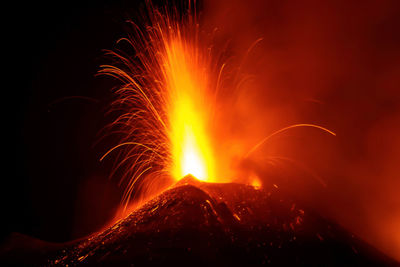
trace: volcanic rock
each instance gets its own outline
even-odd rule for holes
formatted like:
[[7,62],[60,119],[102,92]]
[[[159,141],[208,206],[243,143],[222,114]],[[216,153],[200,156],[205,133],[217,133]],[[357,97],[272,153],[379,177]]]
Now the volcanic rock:
[[257,189],[252,186],[232,183],[226,184],[213,184],[200,182],[191,177],[186,177],[175,186],[151,200],[108,229],[59,252],[56,256],[48,260],[48,265],[129,265],[133,266],[169,264],[191,266],[207,266],[211,265],[226,266],[270,265],[291,266],[295,265],[352,266],[393,266],[397,264],[338,225],[325,219],[310,209],[301,205],[275,188],[269,190]]

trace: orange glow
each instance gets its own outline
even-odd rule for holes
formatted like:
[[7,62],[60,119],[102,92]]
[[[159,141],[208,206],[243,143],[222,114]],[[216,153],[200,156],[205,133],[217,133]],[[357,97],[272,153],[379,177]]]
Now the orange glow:
[[[241,120],[242,125],[235,125],[242,112],[239,107],[247,98],[242,96],[239,91],[246,96],[252,87],[245,87],[245,78],[240,74],[241,65],[237,61],[228,62],[223,54],[213,43],[212,37],[202,31],[197,21],[195,11],[189,9],[185,14],[180,15],[175,11],[164,14],[149,5],[149,25],[143,29],[132,23],[134,29],[129,38],[122,38],[117,42],[126,44],[134,50],[136,54],[108,52],[115,60],[114,65],[103,65],[100,72],[118,79],[122,84],[115,92],[117,98],[113,106],[118,116],[110,126],[121,138],[117,144],[104,154],[103,159],[113,151],[118,150],[117,159],[112,175],[121,176],[120,184],[126,188],[122,200],[125,209],[132,200],[139,202],[162,191],[175,182],[190,174],[200,180],[208,182],[249,182],[258,189],[262,184],[258,178],[249,180],[246,176],[247,171],[233,170],[231,164],[234,157],[240,157],[239,161],[250,162],[273,137],[290,129],[301,127],[310,127],[325,131],[335,136],[330,130],[314,124],[295,124],[281,129],[270,134],[254,145],[253,133],[247,132],[248,136],[242,136],[245,120]],[[263,117],[260,113],[255,113],[249,121]],[[245,106],[244,114],[256,106]],[[257,126],[252,132],[259,132]]]
[[260,189],[262,186],[262,184],[260,180],[257,176],[252,176],[250,177],[251,181],[251,185],[256,189]]
[[[119,115],[109,127],[122,136],[118,144],[105,153],[101,160],[115,150],[119,150],[117,163],[112,175],[119,173],[121,177],[120,183],[125,189],[122,201],[125,207],[133,199],[138,202],[161,191],[189,174],[201,180],[209,182],[215,181],[215,164],[210,140],[211,132],[210,128],[211,112],[215,103],[215,90],[218,85],[216,71],[219,65],[212,59],[209,46],[200,35],[199,26],[190,8],[187,13],[181,17],[175,12],[164,14],[157,11],[150,11],[149,16],[149,26],[142,30],[135,26],[133,36],[120,39],[118,43],[126,43],[132,47],[136,53],[134,57],[109,51],[108,53],[116,59],[116,65],[103,65],[100,72],[118,79],[123,84],[116,92],[117,98],[113,106]],[[154,9],[149,2],[149,10]]]
[[[331,212],[336,219],[350,228],[368,229],[380,238],[370,237],[371,243],[382,242],[381,247],[400,256],[400,230],[386,231],[381,222],[367,223],[363,222],[376,217],[375,208],[387,207],[380,217],[399,224],[399,220],[390,219],[393,203],[399,200],[398,186],[392,186],[398,174],[398,138],[400,114],[395,107],[392,77],[399,77],[397,68],[369,78],[366,74],[375,73],[374,64],[359,64],[370,56],[370,46],[354,52],[347,41],[364,43],[364,34],[353,36],[340,12],[332,13],[337,15],[322,16],[320,12],[296,12],[292,15],[315,16],[312,21],[330,19],[326,24],[333,32],[307,20],[291,20],[276,24],[271,16],[265,16],[263,0],[253,5],[236,0],[228,5],[223,1],[208,1],[210,6],[204,10],[205,18],[199,22],[189,0],[189,8],[181,12],[168,5],[159,9],[149,4],[146,25],[137,25],[132,21],[133,33],[117,42],[124,44],[120,53],[108,52],[116,60],[102,68],[101,72],[118,79],[122,85],[115,92],[118,98],[115,102],[115,120],[111,128],[119,140],[103,157],[112,154],[117,157],[113,174],[120,179],[125,190],[122,203],[157,194],[172,184],[189,174],[205,182],[232,182],[245,183],[255,188],[284,187],[279,183],[271,183],[282,176],[300,194],[309,197],[308,190],[327,190],[333,193],[324,195],[327,201],[335,204],[325,206],[323,211]],[[362,17],[352,17],[363,34],[371,24],[364,15],[355,12]],[[307,134],[322,130],[324,135],[339,136],[337,141]],[[358,210],[360,205],[367,208],[364,217],[354,217],[351,209]],[[324,187],[307,188],[309,176]],[[283,5],[279,10],[286,16],[294,11]],[[352,205],[346,210],[341,203],[343,195]],[[337,85],[348,83],[353,93]],[[356,229],[366,240],[370,233]],[[393,245],[387,245],[384,236],[393,241]],[[360,81],[360,87],[353,87],[354,81]],[[373,78],[377,80],[370,83],[362,81]],[[377,194],[374,199],[364,192]],[[381,110],[386,100],[390,105]],[[370,90],[363,94],[365,85]],[[286,172],[297,171],[286,177]],[[281,29],[288,32],[279,35]],[[383,89],[376,90],[378,83]],[[342,56],[345,49],[348,57]],[[343,58],[350,63],[344,65]]]
[[172,160],[171,173],[175,179],[180,179],[189,174],[191,174],[197,178],[204,181],[210,181],[214,176],[214,162],[206,130],[207,112],[205,101],[206,88],[208,77],[205,69],[206,63],[201,61],[201,57],[196,49],[178,39],[174,40],[167,44],[166,49],[166,54],[164,66],[167,80],[167,86],[173,101],[169,102],[168,113],[170,125],[170,131],[169,135],[172,148]]

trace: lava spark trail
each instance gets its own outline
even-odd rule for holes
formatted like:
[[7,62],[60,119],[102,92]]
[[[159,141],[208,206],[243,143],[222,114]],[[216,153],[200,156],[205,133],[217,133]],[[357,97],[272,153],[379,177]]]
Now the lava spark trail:
[[206,101],[207,95],[213,92],[217,83],[212,73],[218,73],[218,67],[211,59],[209,48],[201,39],[195,12],[190,6],[186,14],[180,15],[176,10],[161,12],[148,5],[149,24],[144,30],[132,22],[134,30],[132,35],[119,41],[127,43],[135,52],[133,57],[121,51],[117,52],[107,51],[116,60],[114,65],[103,65],[100,72],[118,79],[123,85],[115,92],[118,97],[113,106],[119,117],[108,127],[123,136],[119,144],[113,147],[103,156],[102,160],[116,149],[119,153],[114,173],[123,170],[120,184],[125,183],[127,187],[122,200],[125,205],[130,201],[133,195],[141,191],[148,191],[150,187],[154,188],[157,181],[164,181],[170,177],[176,181],[190,173],[199,179],[206,180],[215,178],[213,155],[206,131],[212,102]]

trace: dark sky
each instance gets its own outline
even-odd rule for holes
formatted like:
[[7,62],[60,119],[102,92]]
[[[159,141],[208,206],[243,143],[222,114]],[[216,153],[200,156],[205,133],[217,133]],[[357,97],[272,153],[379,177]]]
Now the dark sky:
[[95,76],[101,64],[108,62],[104,55],[103,49],[113,49],[117,39],[125,35],[125,19],[135,17],[141,4],[134,1],[26,1],[16,3],[3,9],[4,13],[11,14],[10,19],[5,26],[9,38],[5,38],[7,47],[3,55],[8,59],[6,79],[11,81],[3,89],[5,131],[9,134],[4,143],[6,149],[6,171],[3,176],[2,194],[6,217],[2,216],[7,225],[4,232],[16,231],[51,241],[64,241],[79,237],[99,228],[112,216],[113,210],[118,203],[120,190],[113,181],[108,180],[110,166],[107,162],[100,164],[98,160],[105,151],[107,144],[95,145],[100,136],[99,132],[109,121],[104,117],[111,99],[111,90],[116,84],[109,79]]

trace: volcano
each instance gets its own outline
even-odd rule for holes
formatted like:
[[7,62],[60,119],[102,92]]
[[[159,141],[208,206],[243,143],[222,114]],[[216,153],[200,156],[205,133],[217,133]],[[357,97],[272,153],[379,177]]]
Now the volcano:
[[238,183],[206,183],[187,176],[172,187],[144,204],[104,231],[76,241],[63,244],[53,244],[14,234],[3,246],[0,253],[3,263],[12,264],[73,266],[78,265],[101,265],[112,266],[127,265],[132,266],[171,264],[177,265],[212,266],[250,266],[259,265],[286,266],[301,265],[310,266],[397,266],[396,262],[347,231],[339,225],[321,216],[317,212],[296,200],[276,186],[268,190]]
[[222,184],[201,182],[188,175],[172,187],[146,203],[126,217],[104,231],[94,234],[90,237],[62,247],[58,246],[56,252],[49,253],[46,260],[40,264],[57,265],[138,265],[155,265],[164,264],[204,266],[209,265],[227,266],[278,265],[291,266],[295,265],[352,266],[394,266],[396,263],[337,224],[324,218],[284,193],[278,188],[271,186],[271,190],[259,189],[249,185],[232,183]]

